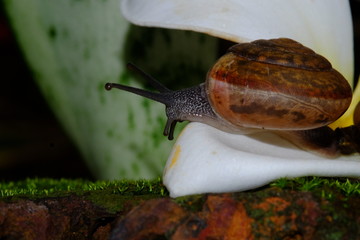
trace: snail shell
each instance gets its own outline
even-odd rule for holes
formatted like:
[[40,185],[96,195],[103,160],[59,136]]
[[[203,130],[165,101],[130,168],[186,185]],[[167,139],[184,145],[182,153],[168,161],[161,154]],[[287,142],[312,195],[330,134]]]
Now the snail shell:
[[259,40],[249,43],[238,44],[230,48],[227,54],[219,59],[209,72],[206,87],[210,102],[215,112],[222,118],[237,126],[278,130],[300,130],[317,128],[328,124],[339,118],[346,110],[351,102],[352,92],[350,86],[341,74],[332,68],[330,62],[310,49],[293,40],[283,38],[270,40]]

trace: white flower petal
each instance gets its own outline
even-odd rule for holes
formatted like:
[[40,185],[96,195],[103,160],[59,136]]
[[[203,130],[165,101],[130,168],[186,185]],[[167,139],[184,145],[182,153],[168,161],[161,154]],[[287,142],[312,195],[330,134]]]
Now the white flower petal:
[[329,59],[335,68],[342,73],[349,82],[353,80],[353,51],[352,24],[350,8],[348,1],[334,0],[295,0],[291,1],[275,0],[270,1],[256,0],[180,0],[123,0],[121,6],[123,15],[132,23],[140,25],[192,30],[205,33],[236,42],[247,41],[263,38],[287,37],[298,41],[314,50]]
[[189,123],[177,140],[165,168],[163,180],[172,197],[201,193],[212,193],[242,191],[262,186],[276,179],[283,177],[318,176],[360,176],[360,160],[359,155],[334,159],[326,159],[301,150],[292,145],[285,140],[271,133],[264,133],[258,134],[254,137],[226,133],[200,123]]

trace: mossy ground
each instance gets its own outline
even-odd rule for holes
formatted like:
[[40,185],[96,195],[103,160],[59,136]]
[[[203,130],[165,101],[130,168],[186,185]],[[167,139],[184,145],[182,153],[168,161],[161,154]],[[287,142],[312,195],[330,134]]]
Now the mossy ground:
[[105,208],[110,212],[116,212],[121,211],[123,207],[123,203],[129,200],[134,201],[160,197],[169,195],[160,178],[153,180],[140,180],[134,181],[124,180],[102,181],[91,181],[80,179],[60,179],[38,178],[32,178],[20,181],[0,182],[0,201],[14,201],[18,199],[22,199],[39,200],[45,198],[67,197],[73,195],[81,196],[89,200],[97,205]]
[[349,197],[355,195],[360,195],[360,178],[354,178],[353,179],[347,178],[333,178],[311,177],[301,177],[303,178],[285,179],[287,178],[280,179],[270,184],[270,186],[277,187],[284,189],[291,189],[301,191],[308,191],[315,192],[319,193],[320,191],[322,197],[332,197],[330,196],[326,196],[326,191],[324,190],[330,189],[337,190],[341,192],[345,197]]
[[[169,236],[166,234],[177,232],[182,233],[195,230],[194,234],[214,234],[214,226],[220,227],[220,233],[225,234],[239,229],[235,226],[246,226],[250,234],[258,238],[267,238],[275,235],[278,239],[298,239],[302,236],[309,239],[356,239],[347,236],[357,236],[359,232],[357,222],[359,211],[360,180],[347,178],[329,178],[309,177],[292,179],[280,179],[264,187],[244,192],[219,194],[201,194],[171,199],[160,178],[154,180],[124,181],[96,181],[60,179],[41,179],[37,178],[14,182],[0,182],[0,208],[5,217],[13,219],[3,223],[5,228],[11,228],[15,235],[19,232],[18,223],[26,222],[27,232],[35,233],[33,225],[49,226],[50,223],[58,226],[57,232],[67,237],[77,232],[79,239],[88,239],[90,235],[95,235],[103,234],[103,240],[111,234],[122,233],[141,237],[149,240],[148,236]],[[218,225],[218,219],[223,219],[227,224],[222,226]],[[235,221],[242,221],[241,225],[230,225]],[[125,232],[119,231],[126,228]]]
[[165,187],[161,184],[161,180],[160,178],[153,180],[139,180],[135,181],[125,180],[101,181],[94,181],[96,182],[80,179],[61,179],[39,178],[33,178],[15,182],[14,181],[6,182],[0,182],[0,198],[17,196],[33,198],[52,196],[57,196],[66,195],[70,193],[82,194],[93,191],[105,191],[112,194],[135,195],[153,194],[154,195],[166,195],[167,193]]
[[[0,206],[7,207],[18,204],[31,203],[35,206],[45,206],[51,214],[69,215],[63,212],[65,207],[70,213],[76,209],[82,212],[81,216],[85,219],[100,219],[98,224],[109,224],[125,216],[136,207],[140,207],[149,202],[167,201],[182,209],[189,214],[198,214],[203,217],[212,214],[217,214],[216,208],[210,207],[214,205],[235,210],[234,206],[242,206],[246,211],[249,218],[256,222],[252,228],[260,231],[258,226],[263,226],[269,231],[275,230],[270,227],[271,219],[290,220],[284,222],[285,226],[293,224],[291,216],[301,216],[306,213],[310,216],[315,216],[320,225],[337,220],[337,225],[329,231],[327,227],[324,234],[337,236],[347,232],[357,232],[357,227],[353,223],[358,211],[353,207],[358,205],[360,193],[360,179],[350,178],[334,178],[304,177],[292,179],[280,179],[264,187],[244,192],[229,194],[201,194],[170,199],[168,191],[162,183],[162,179],[129,181],[125,180],[101,181],[90,181],[82,179],[71,180],[65,179],[34,178],[15,182],[0,182]],[[137,211],[149,211],[153,208],[146,205],[145,209]],[[281,221],[277,221],[275,226],[283,226]],[[286,210],[275,212],[277,208]],[[304,228],[298,225],[299,230]],[[204,211],[206,215],[201,215]]]
[[[106,194],[113,195],[130,196],[128,197],[138,196],[153,195],[153,197],[163,197],[169,195],[160,177],[154,180],[124,180],[92,181],[80,179],[61,179],[39,178],[33,178],[19,181],[0,182],[0,199],[18,198],[17,197],[23,198],[36,199],[46,197],[57,197],[66,196],[71,194],[82,195],[92,195],[100,192],[103,198]],[[360,195],[360,179],[352,178],[332,178],[310,177],[301,177],[303,178],[285,179],[287,178],[280,179],[262,188],[252,191],[259,191],[264,188],[273,187],[277,187],[283,189],[289,189],[299,191],[304,191],[319,192],[325,197],[328,188],[339,191],[345,196]]]
[[[101,191],[105,193],[127,195],[131,196],[138,195],[145,195],[168,196],[168,193],[160,178],[153,180],[114,180],[92,181],[80,179],[62,179],[40,178],[31,178],[19,181],[0,182],[0,198],[15,197],[20,197],[39,198],[48,196],[53,197],[66,195],[74,193],[80,195],[91,192]],[[333,178],[311,177],[302,177],[291,179],[283,178],[275,181],[267,186],[301,191],[315,191],[323,189],[332,188],[340,190],[345,196],[360,195],[360,179],[356,178]]]

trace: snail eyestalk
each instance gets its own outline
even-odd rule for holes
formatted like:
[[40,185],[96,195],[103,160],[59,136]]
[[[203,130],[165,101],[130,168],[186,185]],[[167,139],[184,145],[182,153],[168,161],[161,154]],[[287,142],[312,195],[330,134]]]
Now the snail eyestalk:
[[111,90],[112,88],[116,88],[122,90],[133,93],[158,102],[162,103],[166,105],[170,105],[170,103],[168,99],[167,94],[163,93],[158,93],[145,90],[128,86],[116,83],[106,83],[105,85],[105,89],[107,90]]
[[128,69],[141,75],[141,77],[154,87],[157,90],[162,93],[163,92],[171,92],[171,90],[169,89],[154,78],[135,65],[131,63],[127,63],[127,67]]

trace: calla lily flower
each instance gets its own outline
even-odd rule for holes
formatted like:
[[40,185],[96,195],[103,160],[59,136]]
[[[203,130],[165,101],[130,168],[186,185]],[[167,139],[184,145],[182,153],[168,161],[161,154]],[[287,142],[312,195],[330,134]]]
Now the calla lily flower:
[[[353,81],[353,49],[352,26],[350,8],[348,1],[328,0],[317,1],[307,0],[286,1],[276,0],[271,1],[245,0],[212,1],[206,0],[185,0],[181,1],[173,0],[123,0],[120,6],[124,17],[134,24],[196,31],[205,33],[236,42],[283,37],[292,38],[327,58],[332,64],[334,68],[341,72],[351,85]],[[254,135],[239,135],[229,134],[200,123],[190,123],[179,136],[170,155],[164,171],[163,180],[172,197],[201,193],[237,191],[242,191],[262,186],[278,178],[285,177],[316,176],[360,176],[360,155],[342,156],[336,159],[327,159],[302,150],[276,135],[265,132]],[[359,88],[354,91],[353,101],[348,111],[337,121],[330,126],[334,128],[347,126],[353,124],[352,118],[355,105],[360,101],[360,92]]]

